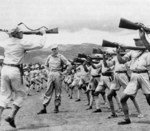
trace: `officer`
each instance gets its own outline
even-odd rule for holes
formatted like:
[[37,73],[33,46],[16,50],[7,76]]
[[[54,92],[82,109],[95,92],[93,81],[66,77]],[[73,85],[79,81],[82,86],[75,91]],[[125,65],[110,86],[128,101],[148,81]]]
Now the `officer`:
[[[58,50],[58,46],[56,45],[55,45],[51,47],[52,54],[48,56],[48,57],[46,61],[45,65],[48,70],[48,74],[47,91],[45,92],[43,104],[43,109],[39,112],[36,114],[42,114],[47,113],[47,112],[46,108],[50,102],[52,97],[52,95],[55,89],[55,106],[54,113],[58,113],[59,111],[59,107],[61,104],[61,95],[62,79],[62,75],[66,75],[69,71],[71,69],[71,65],[70,63],[63,55],[59,54]],[[63,65],[67,65],[67,68],[63,73],[62,70]]]

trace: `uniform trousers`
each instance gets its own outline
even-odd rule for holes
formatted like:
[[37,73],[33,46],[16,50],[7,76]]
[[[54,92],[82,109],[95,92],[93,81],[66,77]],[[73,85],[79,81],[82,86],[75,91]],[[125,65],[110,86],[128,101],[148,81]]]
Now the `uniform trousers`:
[[12,98],[13,100],[13,104],[18,105],[16,106],[21,107],[25,98],[26,95],[24,86],[23,85],[21,82],[21,77],[20,72],[18,67],[13,67],[5,65],[4,65],[1,71],[1,79],[0,96],[0,106],[6,108]]
[[61,104],[61,93],[62,81],[62,77],[61,73],[57,71],[55,72],[51,72],[53,71],[49,72],[48,77],[47,85],[47,89],[44,97],[43,105],[47,105],[50,103],[54,90],[55,92],[55,106],[60,106]]

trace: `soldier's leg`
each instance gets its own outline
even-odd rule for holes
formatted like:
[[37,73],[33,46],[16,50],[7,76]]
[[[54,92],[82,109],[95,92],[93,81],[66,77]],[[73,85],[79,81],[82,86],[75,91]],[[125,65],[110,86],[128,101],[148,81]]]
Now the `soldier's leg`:
[[145,94],[146,99],[148,104],[150,105],[150,94]]
[[130,96],[126,94],[123,94],[120,101],[121,101],[122,108],[124,113],[125,119],[125,121],[118,122],[119,125],[132,123],[130,121],[129,115],[129,111],[128,108],[127,101]]
[[107,104],[107,97],[106,99],[107,95],[105,92],[104,90],[104,92],[100,92],[101,95],[104,101],[104,105]]
[[122,109],[119,96],[118,96],[116,92],[116,95],[114,97],[117,103],[118,107],[118,111],[119,113]]
[[107,97],[109,102],[110,107],[112,114],[108,117],[109,119],[112,118],[117,117],[117,116],[115,112],[114,105],[112,97],[115,97],[116,95],[116,91],[114,90],[110,90],[110,92],[109,92]]
[[62,85],[61,75],[58,73],[56,74],[54,75],[56,75],[55,78],[54,84],[55,88],[55,100],[54,104],[55,102],[55,107],[54,112],[57,113],[59,112],[59,109],[58,109],[61,104],[61,95],[62,89],[61,91]]
[[47,113],[46,108],[50,102],[53,94],[54,89],[54,85],[53,80],[49,78],[47,82],[47,89],[45,93],[43,103],[43,107],[40,112],[36,113],[38,114],[42,114]]
[[24,91],[23,86],[21,82],[21,79],[19,71],[18,74],[16,71],[15,76],[16,77],[11,78],[11,82],[8,84],[10,84],[14,94],[13,101],[13,106],[11,111],[9,115],[5,120],[13,127],[16,127],[15,122],[15,118],[20,108],[21,107],[26,96],[25,92]]
[[100,93],[105,91],[105,87],[102,85],[98,85],[96,88],[96,89],[94,93],[95,102],[96,106],[96,110],[93,112],[101,112],[100,103],[99,95]]
[[76,102],[80,101],[81,99],[81,95],[80,97],[82,87],[83,81],[84,80],[80,79],[78,85],[77,94],[77,98]]
[[70,90],[70,98],[71,100],[73,96],[73,92],[74,86],[73,88],[70,84],[69,86]]
[[130,98],[132,101],[138,113],[138,117],[143,117],[143,116],[140,109],[138,104],[134,96],[131,96]]

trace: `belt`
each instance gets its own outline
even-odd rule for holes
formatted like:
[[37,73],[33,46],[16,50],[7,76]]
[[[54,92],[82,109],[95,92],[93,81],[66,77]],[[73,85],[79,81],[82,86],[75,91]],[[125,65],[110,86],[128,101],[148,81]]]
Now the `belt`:
[[117,73],[127,73],[127,71],[114,71]]
[[98,77],[100,77],[100,75],[96,75],[92,76],[93,78]]
[[131,71],[134,73],[148,73],[148,71],[146,70],[143,70],[139,71]]
[[23,70],[23,66],[21,64],[15,65],[17,64],[9,64],[3,63],[3,65],[14,67],[20,68],[19,69],[21,78],[21,82],[23,85],[23,77],[24,73]]
[[112,72],[106,72],[101,74],[104,76],[112,76]]
[[20,65],[10,64],[3,63],[3,65],[5,65],[13,67],[18,67],[19,69]]

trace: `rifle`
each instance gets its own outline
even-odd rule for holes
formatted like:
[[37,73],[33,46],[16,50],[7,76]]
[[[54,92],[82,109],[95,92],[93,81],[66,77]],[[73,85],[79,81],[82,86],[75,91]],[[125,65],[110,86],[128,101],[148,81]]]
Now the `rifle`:
[[136,30],[138,30],[142,28],[146,31],[145,32],[149,33],[148,32],[150,33],[150,28],[144,26],[144,24],[140,23],[135,22],[137,23],[135,23],[130,21],[123,18],[120,19],[119,27],[122,28]]
[[146,50],[146,48],[144,47],[138,47],[128,46],[124,46],[117,44],[119,43],[112,42],[105,40],[103,40],[102,45],[103,47],[107,47],[116,48],[121,47],[123,49],[138,50]]
[[74,58],[73,61],[75,63],[83,64],[85,60],[84,60],[80,58]]
[[99,61],[103,59],[102,57],[91,56],[84,54],[80,54],[79,52],[78,57],[81,58],[82,58],[94,60],[98,60]]
[[[32,35],[32,34],[36,35],[40,35],[40,31],[22,31],[23,34],[28,35]],[[46,30],[46,34],[57,34],[58,32],[58,28],[52,28],[54,29],[50,29]],[[8,30],[0,29],[1,32],[6,32],[7,34]]]

